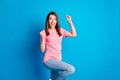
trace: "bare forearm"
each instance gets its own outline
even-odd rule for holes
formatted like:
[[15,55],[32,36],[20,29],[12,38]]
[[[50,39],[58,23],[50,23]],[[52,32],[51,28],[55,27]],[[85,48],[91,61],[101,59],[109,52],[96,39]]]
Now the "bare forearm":
[[76,36],[76,31],[74,26],[71,20],[69,23],[71,30],[71,34],[74,36]]
[[44,52],[45,50],[45,43],[43,42],[40,43],[40,48],[41,52]]
[[45,50],[45,41],[43,37],[44,36],[41,36],[40,41],[40,48],[41,52],[44,52]]
[[68,36],[75,37],[76,35],[76,31],[72,21],[71,16],[67,15],[66,17],[71,29],[71,32],[69,34],[68,32]]

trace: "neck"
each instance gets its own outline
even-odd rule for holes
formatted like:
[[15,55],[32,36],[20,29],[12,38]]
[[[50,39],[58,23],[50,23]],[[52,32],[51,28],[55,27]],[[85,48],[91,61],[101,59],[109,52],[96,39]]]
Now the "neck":
[[55,30],[55,28],[49,28],[49,30]]

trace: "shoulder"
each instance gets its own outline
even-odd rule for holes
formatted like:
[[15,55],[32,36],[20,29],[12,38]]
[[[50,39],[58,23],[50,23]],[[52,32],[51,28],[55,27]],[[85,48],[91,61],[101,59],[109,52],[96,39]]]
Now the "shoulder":
[[64,28],[61,28],[61,31],[62,33],[67,32]]
[[42,35],[41,34],[45,35],[46,33],[45,34],[45,29],[39,32],[41,33],[38,34]]
[[65,29],[61,27],[60,29],[63,33],[65,30]]

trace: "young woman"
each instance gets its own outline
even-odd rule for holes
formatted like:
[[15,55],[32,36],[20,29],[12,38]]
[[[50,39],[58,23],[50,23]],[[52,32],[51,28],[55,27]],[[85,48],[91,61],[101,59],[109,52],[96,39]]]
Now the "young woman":
[[40,48],[43,53],[45,49],[46,50],[44,58],[44,63],[47,68],[51,70],[51,79],[49,80],[64,80],[69,76],[74,73],[75,69],[73,66],[67,63],[62,61],[61,52],[61,46],[62,38],[65,37],[69,37],[67,36],[74,37],[76,36],[76,31],[72,22],[71,17],[72,16],[67,15],[66,18],[69,24],[70,24],[71,32],[69,32],[60,27],[60,24],[59,23],[57,14],[55,12],[51,12],[47,15],[46,22],[46,26],[44,31],[43,29],[40,33]]

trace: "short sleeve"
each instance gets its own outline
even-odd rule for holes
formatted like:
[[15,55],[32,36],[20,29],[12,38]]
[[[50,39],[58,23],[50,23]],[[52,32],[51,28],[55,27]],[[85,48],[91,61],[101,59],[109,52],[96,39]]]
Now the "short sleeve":
[[67,32],[65,29],[61,28],[62,34],[63,37],[67,37],[68,30]]
[[42,34],[44,38],[45,41],[43,42],[46,42],[46,35],[45,30],[43,30],[40,32],[40,36]]

